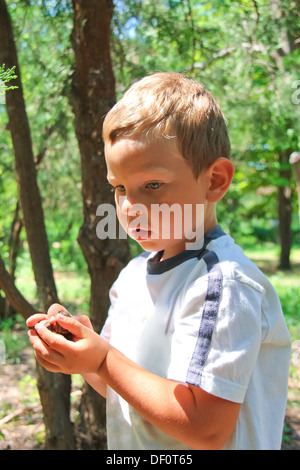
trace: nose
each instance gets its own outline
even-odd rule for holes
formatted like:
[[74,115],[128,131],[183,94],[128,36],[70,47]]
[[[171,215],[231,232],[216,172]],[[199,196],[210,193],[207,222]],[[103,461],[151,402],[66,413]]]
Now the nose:
[[122,214],[133,217],[139,215],[140,211],[140,204],[136,204],[130,199],[126,196],[120,196],[119,201],[119,206],[122,213]]
[[134,201],[133,203],[129,198],[125,196],[121,196],[119,200],[119,204],[121,211],[124,215],[131,216],[129,215],[133,216],[136,215],[137,210],[136,212]]
[[119,216],[119,220],[124,223],[131,223],[133,220],[138,221],[139,225],[143,227],[148,227],[148,211],[146,206],[140,203],[135,203],[127,196],[122,196],[123,199],[119,198],[119,210],[120,208]]

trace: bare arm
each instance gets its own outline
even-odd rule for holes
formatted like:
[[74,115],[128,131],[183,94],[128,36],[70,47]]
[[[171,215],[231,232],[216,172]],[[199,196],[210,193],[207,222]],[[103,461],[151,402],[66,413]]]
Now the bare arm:
[[231,435],[235,427],[241,405],[214,396],[204,391],[198,387],[162,378],[143,369],[110,346],[106,357],[98,373],[110,387],[120,395],[148,421],[175,439],[194,449],[221,449]]
[[107,386],[106,382],[97,374],[95,373],[85,373],[81,374],[84,380],[101,395],[105,398],[106,398]]

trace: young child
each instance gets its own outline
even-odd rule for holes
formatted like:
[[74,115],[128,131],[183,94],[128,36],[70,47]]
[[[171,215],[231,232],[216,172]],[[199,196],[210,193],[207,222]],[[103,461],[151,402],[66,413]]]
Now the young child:
[[[47,316],[39,313],[28,320],[29,334],[37,359],[48,371],[81,374],[96,390],[107,398],[108,449],[280,449],[287,394],[287,386],[290,352],[290,339],[277,295],[264,275],[245,256],[242,251],[217,223],[215,205],[225,194],[233,178],[234,168],[229,159],[230,147],[224,116],[212,96],[203,86],[176,73],[158,73],[136,82],[105,118],[103,133],[109,182],[114,190],[119,220],[126,231],[144,248],[145,252],[133,259],[121,273],[110,291],[111,305],[106,323],[100,336],[94,332],[87,316],[68,318],[57,313],[63,308],[56,304],[51,307],[47,315],[51,322],[57,321],[74,335],[74,342],[53,333],[38,323]],[[199,207],[203,208],[203,220],[196,215]],[[152,208],[161,209],[159,216]]]

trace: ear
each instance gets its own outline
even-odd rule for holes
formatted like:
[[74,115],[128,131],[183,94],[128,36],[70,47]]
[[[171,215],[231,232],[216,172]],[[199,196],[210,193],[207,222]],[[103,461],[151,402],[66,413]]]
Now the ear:
[[234,175],[235,170],[232,162],[226,158],[222,157],[213,162],[208,169],[208,175],[210,179],[210,185],[207,194],[207,200],[211,202],[219,202],[226,193],[230,185]]

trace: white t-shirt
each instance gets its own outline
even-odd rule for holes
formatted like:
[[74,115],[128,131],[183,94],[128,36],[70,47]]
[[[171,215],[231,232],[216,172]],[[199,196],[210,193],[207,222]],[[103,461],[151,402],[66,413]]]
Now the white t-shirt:
[[[241,248],[218,227],[205,235],[204,247],[197,251],[189,250],[167,260],[159,261],[159,254],[144,253],[132,260],[120,274],[110,292],[111,306],[102,334],[111,344],[136,363],[159,376],[198,386],[207,392],[230,401],[242,403],[236,427],[224,449],[280,449],[287,396],[287,388],[290,353],[290,338],[278,298],[271,284],[261,272],[243,253]],[[108,448],[116,450],[138,449],[143,450],[183,450],[188,448],[150,424],[109,387],[107,393],[107,420]]]

